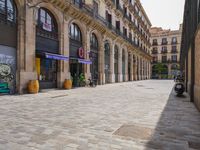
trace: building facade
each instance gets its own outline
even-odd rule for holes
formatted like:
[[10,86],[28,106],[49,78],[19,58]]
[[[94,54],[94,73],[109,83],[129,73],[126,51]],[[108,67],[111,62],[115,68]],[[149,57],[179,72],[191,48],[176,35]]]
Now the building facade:
[[181,40],[182,30],[182,26],[181,24],[178,30],[165,30],[161,28],[157,27],[154,27],[150,29],[151,37],[151,43],[152,47],[151,48],[152,64],[152,78],[159,78],[158,76],[157,69],[156,65],[162,63],[164,68],[161,73],[162,74],[161,77],[166,79],[170,79],[174,77],[179,72],[180,66],[179,67],[180,57]]
[[7,82],[11,91],[19,93],[26,92],[28,80],[39,80],[41,89],[52,88],[62,88],[65,79],[73,78],[73,83],[76,87],[76,80],[80,74],[84,74],[86,78],[98,79],[98,84],[102,84],[138,80],[149,79],[151,74],[150,38],[150,30],[151,24],[139,0],[92,0],[38,0],[2,0],[0,3],[0,77],[0,82]]
[[200,1],[198,0],[189,1],[191,0],[185,0],[184,16],[183,27],[181,50],[181,70],[183,71],[185,78],[185,82],[186,90],[189,94],[191,99],[191,102],[194,102],[199,110],[200,110]]

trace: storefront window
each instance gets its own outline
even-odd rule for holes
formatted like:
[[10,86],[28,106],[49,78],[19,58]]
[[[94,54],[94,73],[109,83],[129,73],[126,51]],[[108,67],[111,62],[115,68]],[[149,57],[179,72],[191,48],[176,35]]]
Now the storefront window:
[[41,8],[40,10],[39,8],[38,15],[38,24],[40,28],[46,31],[51,32],[57,32],[57,28],[56,28],[57,26],[55,20],[51,14],[52,13],[48,12],[49,11],[43,8]]
[[82,41],[82,38],[80,28],[74,23],[72,23],[70,27],[70,38],[73,40],[80,42]]

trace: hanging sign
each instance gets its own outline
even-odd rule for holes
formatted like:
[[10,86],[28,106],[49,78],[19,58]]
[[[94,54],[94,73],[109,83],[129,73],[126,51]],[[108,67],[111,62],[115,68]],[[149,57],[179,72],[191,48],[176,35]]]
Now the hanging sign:
[[83,48],[81,46],[78,50],[78,54],[79,58],[82,58],[83,60],[85,52]]

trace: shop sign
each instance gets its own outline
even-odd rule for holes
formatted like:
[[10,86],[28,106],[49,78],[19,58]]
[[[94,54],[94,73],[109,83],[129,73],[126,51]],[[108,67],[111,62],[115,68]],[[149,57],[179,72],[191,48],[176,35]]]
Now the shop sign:
[[83,48],[81,46],[78,50],[78,57],[84,59],[85,52]]

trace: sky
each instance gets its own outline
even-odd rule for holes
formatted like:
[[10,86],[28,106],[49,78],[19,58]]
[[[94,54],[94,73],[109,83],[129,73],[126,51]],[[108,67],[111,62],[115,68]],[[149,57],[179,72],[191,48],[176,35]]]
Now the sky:
[[152,24],[152,27],[161,27],[164,29],[170,29],[175,30],[179,28],[179,24],[181,24],[183,20],[184,5],[185,1],[186,0],[141,0],[141,2]]

